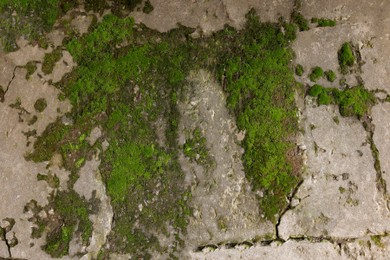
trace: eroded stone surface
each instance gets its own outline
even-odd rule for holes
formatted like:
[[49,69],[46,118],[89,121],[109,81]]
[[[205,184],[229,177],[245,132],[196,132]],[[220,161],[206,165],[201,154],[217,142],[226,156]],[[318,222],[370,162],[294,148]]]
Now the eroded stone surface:
[[90,215],[90,219],[93,224],[93,231],[90,245],[85,249],[88,253],[81,259],[96,259],[100,249],[105,242],[108,234],[111,230],[111,227],[113,215],[113,211],[110,204],[110,200],[106,194],[106,189],[98,169],[100,162],[97,157],[92,160],[86,162],[84,166],[80,170],[80,176],[74,186],[74,190],[81,196],[90,201],[95,200],[94,207],[95,214]]
[[390,115],[390,103],[383,103],[377,105],[372,109],[372,113],[373,123],[375,127],[373,138],[373,140],[379,152],[379,157],[382,174],[382,178],[383,178],[386,184],[387,188],[387,195],[390,196],[390,159],[389,161],[390,155],[390,119],[389,121]]
[[337,106],[321,106],[311,105],[309,99],[304,114],[304,119],[305,132],[304,143],[307,148],[307,167],[303,183],[295,197],[301,202],[294,209],[290,210],[283,216],[279,229],[279,235],[284,239],[291,237],[312,236],[316,237],[324,236],[350,238],[355,237],[361,237],[367,234],[378,234],[390,229],[390,218],[384,206],[385,202],[381,193],[376,187],[376,172],[374,168],[374,161],[367,138],[367,134],[360,122],[354,118],[344,118],[339,115]]
[[181,112],[179,145],[183,145],[186,138],[196,127],[200,128],[207,141],[211,156],[215,158],[215,166],[205,167],[198,165],[182,155],[180,161],[182,168],[186,174],[187,182],[191,185],[192,197],[193,216],[191,216],[185,240],[191,249],[198,246],[208,244],[215,244],[223,242],[248,240],[256,237],[273,236],[274,228],[271,222],[263,222],[256,197],[252,192],[249,184],[245,177],[241,160],[242,148],[237,144],[236,135],[237,131],[233,117],[229,114],[225,104],[225,99],[221,87],[214,81],[209,72],[202,70],[192,74],[189,78],[189,86],[186,88],[182,103],[178,105]]
[[[15,63],[4,57],[4,54],[0,53],[0,66],[4,68],[2,77],[11,81],[3,103],[0,103],[0,147],[5,148],[0,150],[0,182],[3,184],[0,193],[3,203],[0,204],[0,219],[9,218],[15,219],[16,223],[12,230],[19,242],[16,246],[11,248],[12,256],[18,258],[28,258],[32,255],[42,259],[48,259],[47,255],[41,251],[42,240],[30,239],[31,231],[33,224],[27,220],[31,216],[23,211],[24,207],[29,201],[34,200],[40,205],[44,205],[48,202],[47,198],[52,189],[46,182],[37,180],[37,173],[46,174],[50,171],[54,174],[60,175],[63,174],[59,169],[46,169],[47,163],[35,163],[25,160],[24,155],[31,150],[31,145],[27,146],[28,142],[33,143],[34,137],[27,138],[24,133],[34,130],[40,135],[48,124],[56,119],[61,113],[57,113],[57,108],[64,112],[68,111],[70,108],[69,102],[60,102],[57,98],[58,91],[54,87],[44,83],[36,77],[31,77],[30,81],[25,79],[25,69],[19,68],[15,70],[15,76],[12,75],[14,70],[9,68],[15,67]],[[34,103],[39,98],[45,98],[49,106],[41,113],[37,113],[34,108]],[[33,115],[37,116],[37,122],[30,126],[28,124]],[[12,108],[10,104],[17,104],[19,101],[19,106]],[[8,255],[0,255],[0,257],[8,257]]]
[[245,21],[245,16],[251,8],[255,9],[263,21],[276,21],[280,16],[289,17],[293,7],[293,1],[283,0],[267,0],[263,1],[249,0],[244,1],[224,0],[210,0],[206,1],[182,0],[151,0],[154,9],[150,14],[146,14],[140,11],[131,13],[137,23],[143,23],[150,28],[164,32],[176,27],[178,23],[193,28],[200,28],[206,35],[223,28],[225,24],[229,24],[235,27],[241,27]]

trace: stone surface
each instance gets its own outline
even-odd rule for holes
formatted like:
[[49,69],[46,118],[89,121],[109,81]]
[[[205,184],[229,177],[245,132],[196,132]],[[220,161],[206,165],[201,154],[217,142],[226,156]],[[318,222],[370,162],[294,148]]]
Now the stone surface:
[[262,1],[250,0],[242,1],[238,2],[233,0],[203,0],[199,1],[189,0],[151,0],[154,9],[150,14],[146,14],[141,11],[131,13],[137,23],[143,23],[150,28],[164,32],[176,27],[178,23],[188,27],[198,28],[206,35],[223,28],[225,24],[229,24],[235,27],[241,27],[245,21],[245,15],[251,8],[255,9],[263,21],[276,21],[280,16],[289,17],[293,6],[293,1],[283,0],[266,0]]
[[390,155],[390,103],[382,103],[384,104],[379,104],[372,108],[372,117],[373,121],[372,121],[375,126],[373,140],[379,152],[379,156],[380,164],[382,172],[382,177],[386,183],[387,189],[387,196],[390,196],[390,159],[389,161]]
[[179,104],[181,115],[179,130],[179,145],[183,145],[188,136],[196,127],[200,128],[207,141],[209,152],[215,161],[215,166],[205,167],[198,165],[182,155],[180,161],[183,170],[186,174],[186,178],[191,187],[192,199],[191,204],[193,211],[187,231],[188,235],[184,239],[187,245],[192,249],[202,245],[224,243],[224,242],[250,240],[258,237],[273,236],[274,228],[271,222],[263,222],[259,210],[257,199],[252,191],[248,182],[245,178],[241,157],[243,150],[237,143],[236,136],[237,131],[233,117],[229,114],[225,104],[225,98],[220,85],[216,83],[209,72],[202,70],[194,73],[189,77],[189,84],[184,91],[183,103]]
[[305,129],[304,143],[307,148],[307,167],[303,183],[295,196],[300,202],[295,208],[290,210],[282,217],[279,229],[279,234],[281,238],[312,236],[317,237],[324,236],[348,238],[361,237],[367,234],[374,234],[383,233],[390,229],[390,220],[382,194],[376,187],[376,172],[374,168],[374,160],[367,139],[367,135],[361,123],[356,118],[344,118],[339,115],[337,106],[321,106],[311,105],[308,97],[303,119]]

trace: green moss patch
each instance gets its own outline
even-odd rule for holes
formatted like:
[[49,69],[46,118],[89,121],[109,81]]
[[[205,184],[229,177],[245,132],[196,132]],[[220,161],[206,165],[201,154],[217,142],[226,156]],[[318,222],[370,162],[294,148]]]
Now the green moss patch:
[[53,52],[45,54],[44,60],[42,64],[42,71],[44,74],[48,74],[52,73],[53,70],[56,63],[61,59],[62,55],[62,51],[59,49],[55,49]]
[[26,75],[26,79],[29,79],[30,77],[36,70],[37,69],[36,62],[32,61],[29,61],[26,65],[25,67],[27,71]]
[[299,65],[296,65],[295,70],[295,74],[298,76],[302,76],[304,72],[303,66],[301,64],[297,64]]
[[313,68],[311,74],[310,73],[309,77],[311,81],[315,82],[324,76],[324,73],[322,68],[317,66],[318,67]]
[[192,161],[194,161],[207,169],[215,165],[215,159],[210,155],[209,150],[207,146],[207,142],[206,138],[202,135],[200,128],[196,128],[191,135],[191,138],[188,138],[185,142],[183,146],[183,151],[184,155],[188,157]]
[[154,9],[154,7],[153,6],[149,0],[147,0],[144,5],[143,10],[143,12],[147,14],[151,13]]
[[308,92],[309,96],[317,97],[318,103],[320,105],[337,104],[341,115],[346,117],[351,116],[355,116],[359,118],[368,113],[370,109],[375,103],[375,97],[373,93],[367,90],[362,86],[360,85],[347,89],[341,91],[335,88],[325,88],[321,86],[316,84],[311,87]]
[[338,52],[338,58],[341,72],[344,74],[348,73],[348,68],[354,65],[355,61],[355,57],[353,52],[352,45],[348,42],[347,42],[343,44],[341,48]]
[[331,19],[319,18],[312,18],[311,21],[313,23],[317,23],[318,25],[318,27],[334,27],[336,25],[336,21]]
[[46,108],[47,107],[47,103],[45,99],[43,98],[39,98],[34,104],[34,106],[35,110],[39,112],[43,112]]
[[300,31],[306,31],[310,29],[308,21],[299,11],[294,10],[291,15],[291,21],[297,25]]
[[333,82],[335,81],[337,76],[336,75],[334,71],[330,70],[326,71],[325,70],[324,74],[327,79],[329,82]]

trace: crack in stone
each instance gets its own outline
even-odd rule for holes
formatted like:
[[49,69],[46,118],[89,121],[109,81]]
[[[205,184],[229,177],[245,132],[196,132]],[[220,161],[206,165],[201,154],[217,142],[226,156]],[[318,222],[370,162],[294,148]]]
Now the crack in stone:
[[304,181],[302,178],[292,191],[290,196],[288,196],[288,204],[279,216],[277,221],[275,225],[275,232],[276,240],[279,240],[283,242],[284,240],[280,238],[279,233],[279,228],[281,221],[282,218],[288,210],[290,210],[296,208],[292,206],[292,200],[297,193],[301,185],[302,185]]
[[370,145],[371,150],[373,158],[374,158],[374,167],[376,171],[376,186],[379,192],[383,195],[386,204],[386,208],[390,213],[389,197],[387,193],[387,185],[385,179],[383,178],[380,160],[379,157],[379,151],[376,146],[373,138],[374,134],[375,126],[372,122],[372,120],[371,116],[368,116],[364,118],[364,120],[363,125],[368,135],[368,136],[367,140]]
[[6,228],[0,227],[0,239],[4,241],[6,245],[9,256],[9,258],[11,258],[12,260],[11,246],[6,236],[7,232]]
[[356,242],[360,240],[367,239],[371,239],[372,236],[385,237],[389,236],[388,232],[378,234],[372,234],[360,237],[342,237],[320,236],[304,236],[306,235],[290,237],[286,240],[278,238],[267,240],[257,240],[255,239],[251,240],[247,240],[240,242],[227,242],[223,243],[211,244],[200,246],[195,249],[194,252],[201,252],[206,249],[212,250],[221,249],[236,249],[242,246],[246,246],[248,248],[255,246],[264,246],[262,247],[271,246],[275,242],[281,245],[289,241],[294,241],[298,242],[305,241],[312,243],[317,243],[328,242],[337,246],[340,252],[343,245]]
[[5,90],[1,91],[3,93],[0,93],[1,94],[0,97],[0,102],[3,103],[5,99],[5,96],[9,89],[9,88],[13,81],[16,75],[15,72],[16,74],[16,68],[17,70],[18,66],[15,66],[13,71],[13,75],[10,81],[9,81]]
[[13,81],[15,77],[15,73],[17,68],[19,67],[17,66],[16,66],[13,71],[13,75],[6,88],[4,92],[5,95],[8,91],[9,89],[9,88]]

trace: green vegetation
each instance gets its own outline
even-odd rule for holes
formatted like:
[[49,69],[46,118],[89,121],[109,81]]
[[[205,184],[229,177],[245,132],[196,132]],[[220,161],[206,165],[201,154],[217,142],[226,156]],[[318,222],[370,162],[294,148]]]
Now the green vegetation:
[[30,77],[36,70],[37,69],[36,62],[32,61],[29,61],[26,65],[25,67],[27,71],[26,76],[25,76],[27,80],[30,78]]
[[56,63],[61,59],[62,55],[62,51],[59,49],[55,49],[53,52],[45,54],[44,60],[42,64],[42,71],[44,74],[48,74],[52,73],[53,70]]
[[[0,11],[1,15],[0,24],[0,39],[5,51],[12,51],[17,49],[16,40],[23,35],[28,40],[37,42],[42,38],[42,34],[50,30],[58,18],[77,5],[77,0],[36,0],[32,1],[22,0],[0,0]],[[11,15],[15,12],[16,16]]]
[[336,79],[336,75],[334,71],[330,70],[326,71],[325,70],[324,74],[329,82],[334,82]]
[[340,114],[345,117],[354,116],[360,118],[368,112],[371,107],[375,104],[375,97],[373,93],[365,89],[363,86],[359,85],[352,88],[346,89],[341,91],[335,88],[325,88],[322,86],[316,84],[311,87],[308,92],[309,95],[318,98],[318,104],[320,105],[337,104],[339,107]]
[[151,13],[154,9],[154,8],[149,0],[147,0],[144,5],[143,10],[143,12],[147,14]]
[[338,58],[341,72],[345,75],[348,71],[348,67],[349,67],[353,66],[355,61],[355,57],[353,52],[351,44],[348,42],[347,42],[343,44],[341,48],[338,52]]
[[336,25],[336,21],[331,19],[319,18],[312,18],[311,21],[313,23],[317,23],[318,25],[318,27],[332,27]]
[[381,240],[381,236],[379,235],[375,235],[371,236],[371,239],[377,247],[383,248],[384,246],[384,245]]
[[43,112],[46,108],[47,107],[47,103],[45,98],[39,98],[39,100],[38,98],[34,104],[34,106],[35,110],[39,112]]
[[46,243],[42,248],[53,257],[59,258],[68,254],[69,244],[73,236],[74,231],[75,232],[81,235],[83,245],[88,245],[90,236],[92,235],[92,223],[89,219],[88,203],[84,200],[74,191],[70,190],[71,191],[58,191],[54,198],[51,199],[51,205],[57,218],[50,218],[46,224],[46,226],[52,227],[49,231],[47,236]]
[[[206,151],[205,140],[198,129],[183,147],[178,147],[177,134],[179,115],[177,105],[186,77],[191,70],[206,68],[214,72],[217,79],[221,79],[228,97],[227,106],[236,117],[239,129],[247,131],[243,143],[245,151],[243,158],[246,173],[254,189],[263,191],[264,196],[260,201],[260,208],[268,220],[276,221],[276,217],[287,205],[286,198],[299,181],[300,160],[290,153],[295,148],[292,139],[298,129],[294,99],[294,92],[297,84],[294,80],[294,71],[289,65],[294,56],[289,44],[295,39],[296,27],[281,20],[279,23],[262,23],[252,10],[247,16],[247,22],[244,29],[240,31],[227,27],[209,37],[194,39],[188,36],[195,30],[183,27],[164,33],[158,33],[139,24],[136,30],[132,18],[120,18],[114,15],[107,15],[86,34],[81,37],[69,39],[66,46],[78,66],[56,85],[70,101],[73,107],[68,117],[72,118],[73,124],[65,126],[59,119],[48,127],[35,143],[33,152],[26,157],[35,161],[48,161],[56,151],[63,155],[64,166],[72,171],[71,180],[68,184],[71,194],[61,194],[63,199],[56,203],[68,205],[74,198],[77,208],[83,208],[81,203],[72,194],[72,186],[83,163],[90,158],[93,151],[85,139],[95,125],[100,125],[110,145],[101,156],[101,171],[115,214],[115,223],[108,239],[111,246],[110,251],[132,254],[136,258],[148,258],[148,249],[162,250],[153,232],[167,233],[165,225],[169,224],[179,232],[184,232],[191,210],[187,204],[192,195],[183,187],[184,175],[178,162],[179,148],[199,162],[208,161],[210,157]],[[67,223],[49,234],[45,249],[52,255],[62,255],[75,229],[74,218],[83,219],[86,211],[82,210],[74,216],[58,204],[55,208]],[[158,145],[155,122],[160,118],[167,119],[166,146],[162,147]],[[80,228],[88,230],[85,220]],[[178,238],[177,248],[181,244]]]
[[193,132],[191,138],[187,139],[183,146],[183,151],[185,156],[189,157],[191,161],[194,161],[199,164],[206,168],[208,168],[212,167],[215,163],[215,161],[213,157],[209,154],[209,150],[207,146],[207,142],[206,138],[202,135],[200,128],[196,128]]
[[310,29],[308,21],[301,13],[295,10],[294,10],[291,15],[291,21],[297,25],[300,31],[306,31]]
[[324,73],[322,68],[317,66],[318,67],[313,68],[311,74],[309,76],[310,80],[314,82],[316,82],[316,81],[324,76]]
[[294,145],[286,140],[297,132],[296,110],[294,102],[294,90],[297,85],[294,79],[293,70],[289,68],[289,61],[294,57],[288,43],[295,39],[295,27],[289,24],[284,24],[285,34],[281,34],[280,27],[276,24],[260,23],[255,13],[251,13],[247,16],[248,20],[244,31],[234,37],[237,43],[231,47],[227,47],[222,61],[219,61],[219,75],[226,77],[228,98],[227,105],[236,116],[239,129],[247,131],[243,144],[245,150],[244,157],[245,172],[255,189],[260,189],[264,192],[264,196],[260,201],[261,210],[269,220],[276,221],[275,217],[286,205],[286,197],[298,182],[299,166],[293,170],[292,164],[295,158],[289,157],[288,152]]
[[303,66],[301,64],[297,64],[299,65],[296,65],[295,70],[295,74],[298,76],[302,76],[304,72]]
[[51,188],[58,188],[60,183],[60,182],[59,178],[55,175],[53,175],[50,173],[47,175],[42,174],[38,173],[37,178],[38,181],[46,181]]

